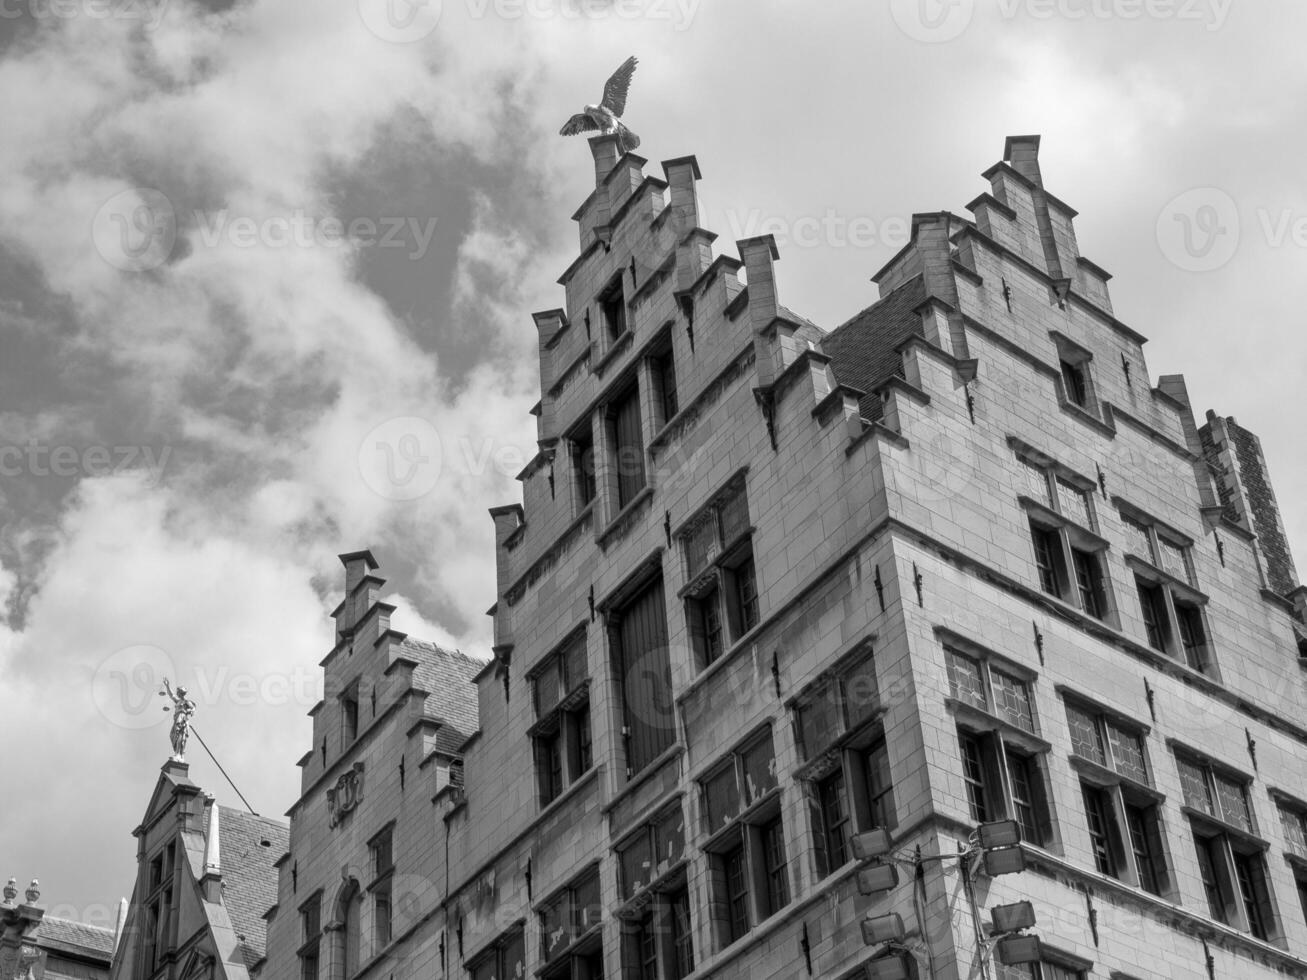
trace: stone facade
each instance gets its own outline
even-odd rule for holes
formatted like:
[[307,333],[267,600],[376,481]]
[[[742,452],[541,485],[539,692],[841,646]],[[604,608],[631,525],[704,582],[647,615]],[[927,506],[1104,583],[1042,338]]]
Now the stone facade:
[[0,910],[0,980],[107,980],[116,937],[112,930],[45,914],[38,881],[34,879],[23,891],[20,899],[17,881],[11,877],[4,887]]
[[[834,977],[903,968],[915,977],[1307,977],[1307,745],[1303,602],[1256,437],[1213,415],[1200,431],[1180,375],[1149,379],[1141,335],[1114,316],[1104,270],[1078,252],[1071,208],[1043,188],[1036,137],[1011,137],[966,218],[946,212],[915,215],[910,243],[877,274],[881,300],[829,334],[779,303],[776,244],[767,237],[737,242],[738,258],[713,254],[713,234],[699,227],[694,157],[666,161],[661,179],[604,136],[592,140],[596,189],[577,211],[580,254],[562,276],[566,306],[535,315],[540,353],[539,453],[521,474],[523,504],[493,508],[498,563],[493,658],[483,665],[392,631],[370,554],[345,555],[346,587],[319,707],[268,932],[270,977]],[[1039,966],[999,966],[988,909],[1029,899],[1044,948]],[[1020,825],[1023,873],[989,875],[977,854],[976,827],[1005,819]],[[870,898],[858,893],[859,863],[850,838],[887,827],[896,881]],[[859,922],[898,913],[904,926],[900,945],[866,945]]]

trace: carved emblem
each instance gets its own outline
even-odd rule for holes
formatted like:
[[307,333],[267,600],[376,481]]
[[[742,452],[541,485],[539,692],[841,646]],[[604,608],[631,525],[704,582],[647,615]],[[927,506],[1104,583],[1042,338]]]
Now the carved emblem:
[[362,798],[364,763],[356,762],[351,769],[343,773],[336,782],[334,787],[327,790],[326,795],[329,812],[329,826],[334,827],[341,823],[347,814],[355,808]]

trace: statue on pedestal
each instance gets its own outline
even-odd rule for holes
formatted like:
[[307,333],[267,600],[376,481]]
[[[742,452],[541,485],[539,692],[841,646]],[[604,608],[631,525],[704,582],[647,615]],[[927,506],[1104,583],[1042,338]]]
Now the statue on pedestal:
[[184,762],[184,752],[189,733],[190,720],[196,708],[196,703],[187,698],[187,690],[179,685],[174,693],[169,680],[166,676],[163,681],[164,689],[159,692],[160,696],[169,697],[173,703],[173,707],[164,706],[165,713],[171,711],[174,716],[170,732],[170,738],[173,751],[172,760],[178,762]]

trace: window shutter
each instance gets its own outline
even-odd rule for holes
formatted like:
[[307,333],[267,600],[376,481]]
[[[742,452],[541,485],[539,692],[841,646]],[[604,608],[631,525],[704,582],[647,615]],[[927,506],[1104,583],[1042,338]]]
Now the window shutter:
[[632,774],[640,771],[675,741],[675,722],[662,580],[658,579],[623,610],[619,630],[619,672],[622,685],[625,728],[629,730],[627,745],[627,764]]

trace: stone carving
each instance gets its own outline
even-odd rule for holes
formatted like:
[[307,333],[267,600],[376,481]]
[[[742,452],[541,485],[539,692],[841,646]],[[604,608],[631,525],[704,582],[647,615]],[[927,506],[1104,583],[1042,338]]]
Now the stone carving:
[[329,826],[334,827],[341,823],[347,814],[355,808],[362,798],[364,764],[356,761],[352,768],[343,773],[337,780],[334,787],[327,789],[326,794],[329,813]]
[[580,113],[574,114],[560,130],[560,135],[568,136],[588,132],[618,135],[618,153],[635,150],[640,144],[640,138],[618,119],[623,114],[631,80],[638,62],[635,56],[627,59],[613,74],[606,83],[600,105],[586,104]]
[[4,902],[0,907],[0,980],[34,980],[34,969],[40,960],[41,953],[34,941],[44,914],[36,905],[40,898],[39,883],[34,878],[25,893],[26,904],[17,904],[18,891],[15,878],[9,878],[3,889]]
[[175,714],[170,732],[170,738],[173,751],[172,760],[178,762],[184,762],[184,754],[190,726],[190,721],[197,704],[186,697],[187,690],[179,685],[174,693],[169,680],[165,677],[163,683],[164,689],[159,692],[159,696],[171,698],[173,707],[164,706],[163,710]]

